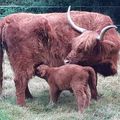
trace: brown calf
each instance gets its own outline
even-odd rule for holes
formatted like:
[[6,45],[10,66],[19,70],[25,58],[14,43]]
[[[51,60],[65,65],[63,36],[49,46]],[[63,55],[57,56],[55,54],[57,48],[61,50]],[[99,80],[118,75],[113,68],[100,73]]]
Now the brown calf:
[[[94,71],[91,67],[84,67],[76,65],[70,64],[65,65],[60,67],[49,67],[46,65],[41,65],[37,68],[37,72],[39,76],[44,78],[47,79],[48,83],[50,87],[50,103],[54,104],[55,103],[56,103],[60,94],[63,90],[68,90],[73,91],[74,94],[77,100],[78,108],[79,111],[82,112],[83,112],[84,108],[85,108],[89,105],[91,97],[95,99],[97,99],[97,95],[96,80],[96,75]],[[89,85],[91,93],[91,96],[88,89],[88,85]]]

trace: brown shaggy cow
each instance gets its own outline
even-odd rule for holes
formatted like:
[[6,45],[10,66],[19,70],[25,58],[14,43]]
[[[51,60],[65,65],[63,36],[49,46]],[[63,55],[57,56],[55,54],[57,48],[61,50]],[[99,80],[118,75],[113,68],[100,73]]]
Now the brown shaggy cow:
[[63,90],[72,90],[76,98],[78,106],[78,110],[82,112],[83,112],[84,108],[89,106],[90,101],[90,95],[88,87],[89,85],[90,89],[92,98],[97,99],[96,76],[94,69],[91,67],[84,67],[77,65],[72,64],[68,64],[58,67],[49,67],[46,65],[42,65],[38,66],[37,71],[38,69],[38,75],[41,77],[46,79],[50,87],[50,103],[52,104],[56,103],[60,94]]
[[[117,68],[118,54],[120,46],[120,39],[113,23],[110,17],[102,14],[90,12],[83,12],[75,11],[71,12],[71,14],[73,21],[71,20],[70,13],[70,9],[68,9],[68,14],[64,13],[37,14],[25,13],[18,13],[6,16],[0,22],[0,92],[2,89],[2,65],[3,53],[2,44],[4,45],[6,50],[12,67],[15,74],[15,80],[14,78],[16,88],[17,102],[20,105],[25,105],[25,98],[31,98],[32,96],[29,91],[28,86],[29,79],[35,74],[35,68],[39,65],[43,63],[52,66],[60,66],[64,64],[65,57],[70,63],[75,63],[80,65],[84,65],[91,66],[95,69],[96,73],[100,73],[105,76],[113,75],[117,72]],[[79,26],[84,28],[77,27]],[[74,25],[77,24],[78,26]],[[68,15],[68,20],[67,18]]]

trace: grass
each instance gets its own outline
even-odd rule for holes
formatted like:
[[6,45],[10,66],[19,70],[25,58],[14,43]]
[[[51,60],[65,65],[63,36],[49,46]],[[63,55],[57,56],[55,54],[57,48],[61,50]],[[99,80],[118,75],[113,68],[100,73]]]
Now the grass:
[[0,120],[120,120],[120,68],[118,66],[118,75],[117,75],[113,77],[109,77],[105,78],[99,75],[98,78],[98,88],[99,94],[102,94],[102,98],[97,101],[92,101],[91,104],[85,111],[82,115],[79,115],[77,111],[77,107],[75,99],[73,95],[66,91],[62,93],[60,97],[57,105],[51,109],[47,107],[49,100],[49,96],[48,91],[49,87],[45,80],[35,77],[29,81],[29,87],[31,92],[34,97],[31,101],[29,98],[26,102],[28,107],[27,108],[23,107],[20,107],[16,105],[15,86],[13,81],[14,75],[12,71],[8,60],[6,55],[4,59],[4,64],[3,69],[4,67],[4,81],[2,97],[0,99]]

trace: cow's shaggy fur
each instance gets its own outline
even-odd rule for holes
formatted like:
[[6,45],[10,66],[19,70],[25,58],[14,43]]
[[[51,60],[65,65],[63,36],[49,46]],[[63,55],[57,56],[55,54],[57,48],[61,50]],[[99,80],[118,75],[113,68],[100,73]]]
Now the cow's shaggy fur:
[[[110,17],[98,13],[73,11],[71,14],[73,21],[78,25],[88,30],[82,34],[79,33],[70,27],[66,18],[66,13],[62,13],[40,14],[22,13],[18,13],[7,16],[0,21],[0,91],[2,91],[2,63],[3,55],[2,42],[4,45],[6,50],[15,75],[15,81],[17,100],[18,105],[25,105],[25,97],[32,97],[29,91],[28,86],[28,82],[31,77],[35,74],[35,70],[37,66],[43,63],[52,66],[60,66],[64,64],[64,59],[67,58],[73,63],[84,65],[89,65],[93,67],[95,71],[100,73],[105,76],[114,75],[117,71],[117,66],[119,46],[120,39],[119,39],[117,31],[113,28],[106,32],[103,41],[97,41],[95,36],[100,33],[100,32],[105,26],[113,24],[113,23]],[[105,70],[102,68],[109,69],[109,71],[103,71]],[[111,45],[112,42],[115,45]]]
[[[84,67],[72,64],[67,64],[69,65],[66,65],[58,67],[49,67],[46,65],[40,65],[37,69],[38,75],[46,79],[50,87],[50,103],[56,103],[60,94],[63,90],[68,90],[73,91],[74,94],[76,98],[78,106],[78,110],[82,112],[83,112],[84,108],[89,106],[91,96],[93,97],[91,98],[97,99],[97,90],[96,86],[97,84],[96,79],[96,75],[94,69],[90,67]],[[90,87],[91,95],[90,97],[90,95],[88,87]]]

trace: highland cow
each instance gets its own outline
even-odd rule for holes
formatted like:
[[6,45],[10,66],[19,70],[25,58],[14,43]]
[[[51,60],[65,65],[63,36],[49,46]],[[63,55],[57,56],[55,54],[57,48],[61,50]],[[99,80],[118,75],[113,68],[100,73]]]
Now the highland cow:
[[92,98],[97,99],[96,76],[94,69],[90,67],[84,67],[77,65],[72,64],[69,64],[58,67],[49,67],[46,65],[42,65],[38,66],[37,71],[39,76],[46,79],[50,87],[50,103],[52,104],[56,103],[60,94],[63,90],[68,90],[73,91],[74,94],[76,98],[78,106],[78,110],[82,112],[83,112],[84,108],[88,107],[88,106],[90,103],[90,95],[88,87],[90,87],[91,94]]
[[96,73],[100,73],[104,76],[108,76],[113,75],[117,73],[117,63],[119,54],[120,44],[120,39],[113,23],[110,17],[102,14],[90,12],[86,12],[72,11],[70,16],[70,7],[67,13],[56,13],[42,14],[20,13],[12,14],[5,17],[0,21],[0,91],[2,91],[2,67],[3,51],[2,46],[3,44],[6,50],[12,67],[14,72],[15,77],[14,81],[15,81],[17,100],[17,104],[21,105],[25,105],[25,98],[31,98],[32,96],[29,91],[28,87],[28,83],[30,78],[35,75],[35,70],[38,65],[42,64],[46,64],[50,66],[60,66],[64,64],[64,62],[74,63],[79,65],[90,66],[94,68]]

